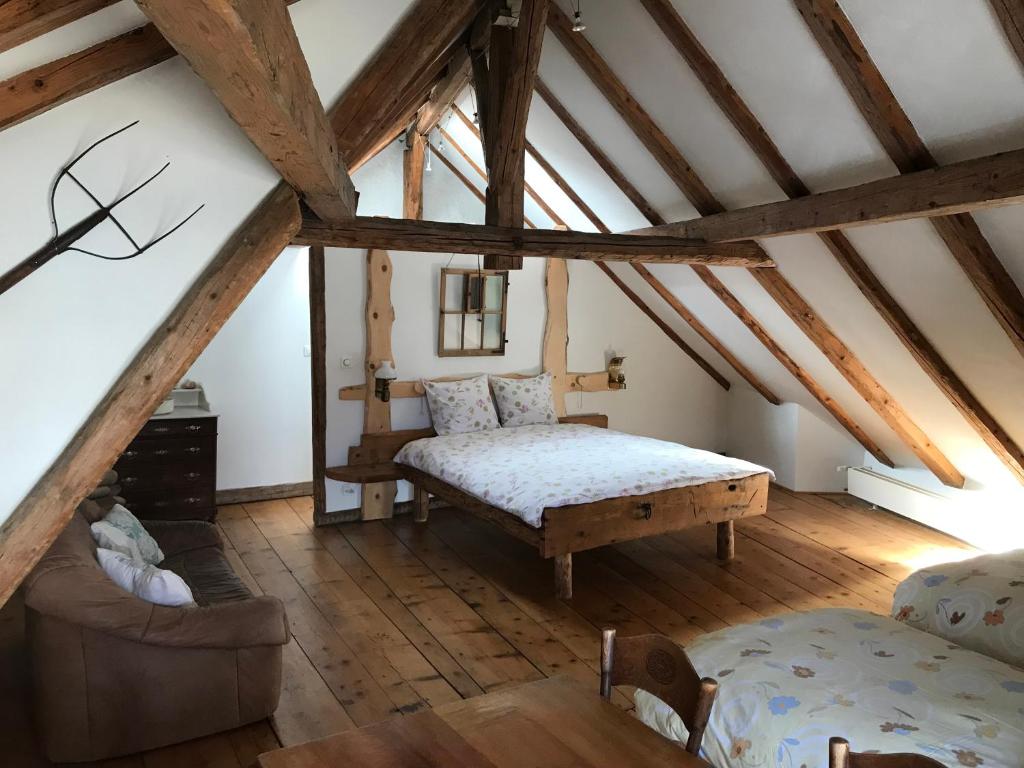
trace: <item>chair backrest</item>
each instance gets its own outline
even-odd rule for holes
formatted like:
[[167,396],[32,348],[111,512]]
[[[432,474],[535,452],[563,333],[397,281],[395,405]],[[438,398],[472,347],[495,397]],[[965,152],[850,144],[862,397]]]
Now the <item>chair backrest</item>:
[[602,634],[601,671],[601,695],[610,698],[613,685],[631,685],[648,692],[668,704],[682,720],[689,734],[686,750],[695,755],[699,752],[704,733],[718,689],[715,679],[699,677],[682,647],[666,637],[658,635],[647,635],[617,639],[615,629],[605,629]]
[[944,768],[943,764],[931,758],[922,755],[905,753],[882,754],[872,753],[855,753],[851,751],[849,744],[846,740],[840,737],[832,737],[829,742],[829,768]]

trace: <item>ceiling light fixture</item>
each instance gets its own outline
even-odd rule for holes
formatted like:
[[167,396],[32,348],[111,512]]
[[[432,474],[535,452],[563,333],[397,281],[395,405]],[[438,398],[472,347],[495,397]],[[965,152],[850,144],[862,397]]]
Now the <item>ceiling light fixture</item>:
[[582,0],[577,3],[573,18],[574,22],[572,28],[572,32],[580,33],[586,30],[586,26],[582,20],[581,9]]

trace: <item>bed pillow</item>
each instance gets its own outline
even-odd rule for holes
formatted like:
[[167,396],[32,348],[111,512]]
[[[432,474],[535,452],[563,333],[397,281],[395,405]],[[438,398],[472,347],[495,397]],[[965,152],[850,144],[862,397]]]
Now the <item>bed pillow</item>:
[[157,542],[149,533],[138,519],[125,507],[117,502],[102,520],[123,532],[137,544],[143,563],[154,565],[158,565],[164,560],[164,556]]
[[960,562],[943,564],[916,571],[896,587],[891,615],[898,620],[967,648],[1024,669],[1024,549],[1001,554],[987,555]]
[[551,374],[546,372],[535,377],[519,379],[491,376],[490,382],[497,405],[502,427],[514,427],[538,424],[559,424],[555,410]]
[[191,590],[185,581],[172,571],[160,569],[152,565],[141,565],[122,553],[100,547],[96,552],[97,559],[107,576],[123,589],[150,603],[167,606],[183,606],[194,605],[194,600]]
[[422,380],[434,429],[439,436],[485,431],[499,428],[500,424],[494,406],[489,389],[486,374],[477,377],[447,382]]

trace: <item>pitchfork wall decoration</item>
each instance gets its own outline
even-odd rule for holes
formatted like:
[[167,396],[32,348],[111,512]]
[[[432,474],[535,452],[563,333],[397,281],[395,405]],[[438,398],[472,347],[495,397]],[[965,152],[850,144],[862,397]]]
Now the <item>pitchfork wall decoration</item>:
[[[121,261],[135,258],[165,239],[182,227],[203,208],[204,204],[199,205],[195,210],[163,234],[140,246],[114,214],[114,209],[152,182],[170,166],[169,162],[144,181],[108,205],[104,205],[72,171],[76,164],[100,145],[138,124],[138,120],[97,140],[62,168],[51,186],[49,201],[50,216],[53,229],[53,237],[48,243],[0,277],[0,294],[2,294],[59,254],[68,251],[75,251],[104,260]],[[55,200],[58,188],[64,179],[69,179],[82,190],[97,207],[96,211],[83,219],[64,232],[60,232],[55,207]],[[134,248],[134,253],[123,256],[110,256],[75,247],[74,243],[108,219],[112,222]]]

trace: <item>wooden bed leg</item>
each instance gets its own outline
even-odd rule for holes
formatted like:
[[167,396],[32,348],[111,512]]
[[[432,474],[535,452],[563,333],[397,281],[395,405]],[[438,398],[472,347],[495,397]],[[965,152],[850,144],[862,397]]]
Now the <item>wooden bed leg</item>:
[[557,555],[554,559],[554,571],[556,595],[559,599],[572,599],[572,553],[562,555]]
[[414,485],[414,521],[423,523],[427,521],[429,512],[429,493],[418,485]]
[[717,555],[718,559],[726,562],[731,561],[734,557],[735,549],[734,524],[732,520],[721,522],[717,524]]

